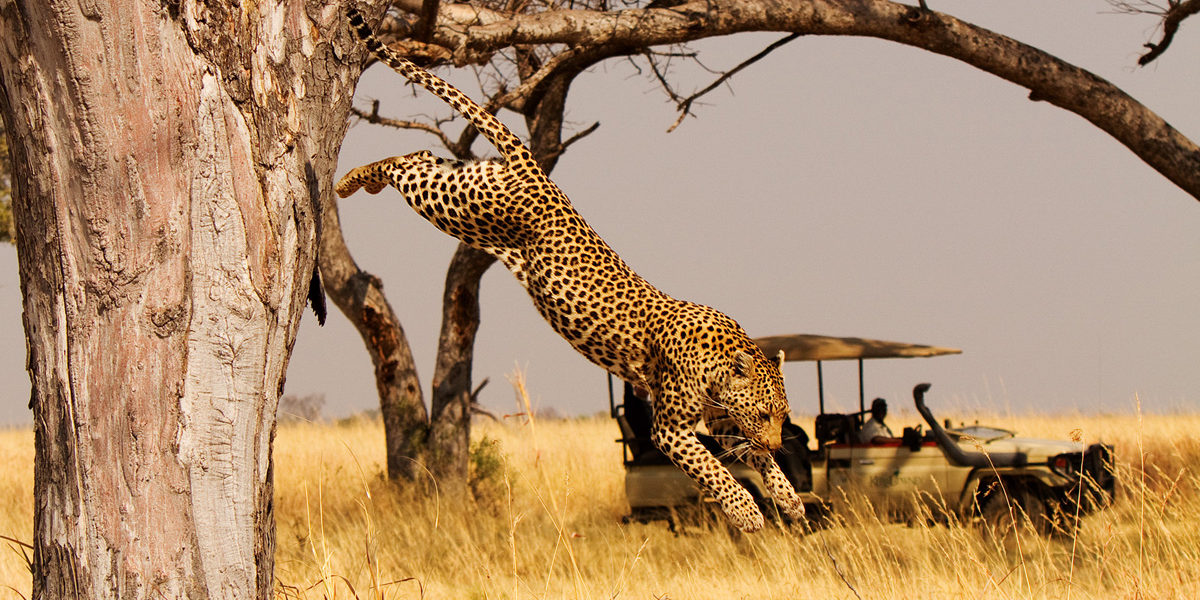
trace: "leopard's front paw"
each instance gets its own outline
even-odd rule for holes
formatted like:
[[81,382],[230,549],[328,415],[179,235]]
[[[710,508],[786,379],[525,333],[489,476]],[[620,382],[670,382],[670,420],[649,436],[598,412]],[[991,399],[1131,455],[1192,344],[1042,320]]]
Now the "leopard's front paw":
[[739,489],[722,500],[721,505],[723,511],[733,524],[743,532],[750,533],[760,530],[764,525],[765,521],[761,512],[749,492],[743,488]]
[[806,514],[805,507],[801,497],[792,490],[790,490],[776,496],[775,501],[781,510],[789,517],[796,520],[803,520]]

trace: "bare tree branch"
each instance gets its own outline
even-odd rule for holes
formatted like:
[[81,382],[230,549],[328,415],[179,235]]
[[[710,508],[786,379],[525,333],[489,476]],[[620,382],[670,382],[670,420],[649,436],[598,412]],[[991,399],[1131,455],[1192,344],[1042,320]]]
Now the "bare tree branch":
[[600,124],[598,121],[587,128],[576,133],[560,144],[558,148],[550,152],[547,157],[548,159],[559,158],[571,145],[589,135],[597,130]]
[[692,104],[695,100],[713,90],[731,78],[740,71],[763,58],[776,49],[800,37],[801,33],[793,33],[771,44],[761,51],[722,75],[707,87],[678,102],[678,108],[680,115],[672,126],[668,128],[667,133],[674,131],[677,127],[690,112]]
[[[590,10],[553,10],[517,15],[485,25],[469,26],[469,50],[476,53],[519,44],[560,44],[637,50],[648,46],[680,43],[746,31],[774,31],[821,35],[848,35],[874,37],[924,49],[956,59],[1030,90],[1030,99],[1043,100],[1081,116],[1122,143],[1153,168],[1194,197],[1200,200],[1200,148],[1153,112],[1108,81],[1031,46],[941,13],[885,0],[692,0],[670,8],[640,8],[610,11]],[[466,52],[456,47],[455,56]]]
[[454,144],[440,127],[449,120],[443,119],[435,120],[433,124],[417,121],[401,120],[385,117],[379,114],[379,101],[375,99],[372,103],[372,109],[369,113],[356,107],[351,107],[351,113],[356,117],[369,123],[393,128],[423,131],[437,137],[445,147],[449,148]]
[[1148,42],[1144,46],[1150,50],[1137,59],[1139,65],[1144,66],[1161,56],[1171,44],[1183,20],[1190,16],[1200,13],[1200,0],[1167,0],[1165,8],[1157,3],[1146,0],[1133,1],[1117,0],[1108,0],[1118,11],[1131,14],[1148,14],[1162,17],[1161,29],[1163,35],[1157,43]]

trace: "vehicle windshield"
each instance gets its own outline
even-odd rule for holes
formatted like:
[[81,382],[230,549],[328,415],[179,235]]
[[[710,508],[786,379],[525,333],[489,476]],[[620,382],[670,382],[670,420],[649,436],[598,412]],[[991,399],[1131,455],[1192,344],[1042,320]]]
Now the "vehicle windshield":
[[1007,430],[978,424],[953,429],[952,431],[961,435],[970,437],[983,442],[988,442],[1001,439],[1014,437],[1014,432]]

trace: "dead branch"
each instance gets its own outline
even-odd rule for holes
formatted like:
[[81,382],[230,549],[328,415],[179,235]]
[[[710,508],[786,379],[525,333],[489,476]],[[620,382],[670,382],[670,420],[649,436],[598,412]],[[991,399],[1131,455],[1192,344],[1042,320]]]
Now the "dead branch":
[[648,46],[676,44],[747,31],[772,31],[819,35],[865,36],[883,39],[948,56],[1030,90],[1031,96],[1078,114],[1119,141],[1159,173],[1200,200],[1200,147],[1132,97],[1106,80],[1033,47],[942,13],[886,0],[691,0],[669,8],[637,8],[621,10],[550,10],[513,16],[490,24],[471,27],[467,42],[474,53],[519,44],[566,44],[570,46],[616,47],[634,51]]
[[1148,42],[1145,46],[1151,50],[1139,58],[1138,64],[1143,66],[1149,63],[1165,52],[1171,43],[1182,21],[1192,15],[1200,13],[1200,0],[1185,0],[1181,2],[1176,0],[1170,0],[1168,9],[1163,16],[1162,28],[1163,32],[1160,40],[1157,44]]
[[526,78],[515,88],[510,92],[497,96],[494,100],[497,107],[503,106],[518,112],[523,112],[525,105],[536,88],[570,61],[576,58],[584,52],[584,48],[572,48],[552,56],[547,60],[530,76]]
[[1165,8],[1161,3],[1150,0],[1108,0],[1117,12],[1138,15],[1153,15],[1162,18],[1160,25],[1162,34],[1158,43],[1148,42],[1143,46],[1150,50],[1137,59],[1140,66],[1144,66],[1156,59],[1165,52],[1170,45],[1183,20],[1192,15],[1200,13],[1200,0],[1166,0]]
[[482,390],[489,382],[489,378],[485,377],[475,388],[469,395],[469,401],[473,404],[478,402],[478,396]]
[[375,99],[372,103],[372,108],[369,113],[356,107],[351,107],[351,113],[358,118],[369,123],[395,128],[423,131],[437,137],[444,147],[451,149],[454,144],[441,128],[441,125],[449,121],[445,119],[435,120],[433,124],[417,121],[402,120],[385,117],[379,114],[379,101]]
[[800,37],[801,33],[793,33],[771,44],[758,53],[744,61],[729,71],[723,74],[707,87],[678,102],[677,107],[680,113],[676,121],[668,128],[667,133],[673,132],[690,112],[691,106],[695,100],[720,86],[742,70],[761,59],[780,47]]
[[547,155],[544,160],[556,158],[562,155],[571,145],[597,130],[600,124],[599,122],[595,122],[590,126],[585,129],[578,132],[573,135],[565,141],[558,145],[558,147]]
[[470,404],[470,410],[473,415],[478,415],[486,417],[497,423],[502,422],[502,419],[493,412],[477,404]]

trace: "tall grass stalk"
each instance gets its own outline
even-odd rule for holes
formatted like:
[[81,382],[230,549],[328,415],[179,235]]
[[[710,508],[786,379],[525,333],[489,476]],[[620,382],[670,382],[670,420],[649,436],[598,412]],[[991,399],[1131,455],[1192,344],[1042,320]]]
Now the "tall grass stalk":
[[[684,511],[677,533],[662,523],[626,523],[619,431],[608,417],[574,419],[520,418],[476,424],[475,440],[498,466],[477,471],[473,495],[459,496],[425,478],[404,484],[386,481],[382,424],[376,419],[350,419],[336,423],[293,423],[279,426],[275,447],[278,597],[290,600],[496,599],[729,598],[1067,598],[1200,598],[1200,471],[1200,414],[1154,415],[1136,409],[1125,415],[992,415],[979,420],[1037,437],[1066,439],[1074,429],[1087,432],[1083,439],[1114,444],[1118,482],[1117,502],[1101,513],[1083,517],[1070,532],[1046,538],[1024,532],[1020,551],[989,542],[969,523],[930,524],[932,515],[896,524],[859,498],[848,495],[827,526],[810,531],[772,526],[750,536],[731,531],[722,517],[702,510]],[[27,430],[0,431],[0,536],[32,543],[32,434]],[[0,600],[29,599],[31,575],[23,554],[7,542],[0,549]],[[917,423],[894,414],[894,427]],[[532,409],[528,389],[518,401]]]

